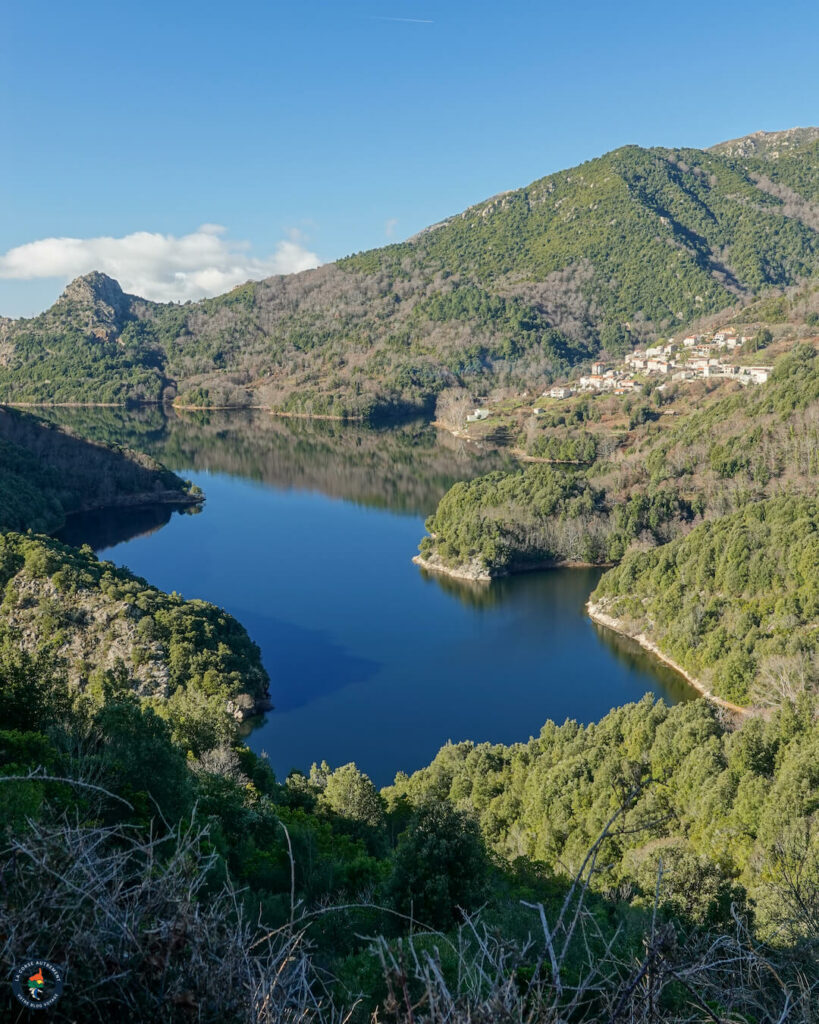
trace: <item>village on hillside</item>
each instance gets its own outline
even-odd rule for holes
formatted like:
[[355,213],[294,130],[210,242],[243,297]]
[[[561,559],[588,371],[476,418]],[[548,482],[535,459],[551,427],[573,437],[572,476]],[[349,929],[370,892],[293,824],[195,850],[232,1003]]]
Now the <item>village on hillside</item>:
[[618,364],[614,365],[598,362],[592,363],[592,372],[568,383],[555,385],[543,392],[543,397],[562,399],[584,392],[607,392],[622,394],[641,388],[647,378],[658,377],[677,383],[700,378],[727,377],[744,384],[765,383],[772,370],[772,366],[747,366],[734,363],[735,353],[750,339],[738,335],[734,328],[728,327],[711,333],[687,336],[678,341],[673,338],[664,343],[631,352]]

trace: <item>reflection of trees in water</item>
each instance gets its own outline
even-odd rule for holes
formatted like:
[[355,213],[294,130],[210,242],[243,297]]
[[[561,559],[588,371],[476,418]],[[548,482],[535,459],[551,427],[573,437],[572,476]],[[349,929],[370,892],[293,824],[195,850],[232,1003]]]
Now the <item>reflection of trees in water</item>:
[[419,569],[421,576],[428,583],[438,585],[445,593],[456,598],[466,605],[477,608],[490,608],[495,606],[503,600],[503,589],[495,582],[462,580],[439,573],[433,573],[423,569]]
[[[470,607],[480,609],[498,608],[507,604],[514,604],[516,619],[523,620],[530,616],[540,620],[544,614],[549,614],[551,627],[561,628],[554,620],[562,613],[567,616],[572,628],[576,628],[576,615],[585,616],[585,603],[601,578],[602,570],[595,568],[556,568],[505,577],[488,582],[463,580],[419,569],[422,577],[428,584],[440,587],[443,592]],[[595,623],[591,623],[600,641],[626,669],[630,675],[642,675],[660,682],[671,703],[696,699],[699,695],[681,675],[630,638]]]
[[[64,526],[56,535],[58,540],[76,547],[88,543],[95,551],[106,549],[137,537],[149,535],[167,524],[176,508],[168,503],[128,508],[116,508],[76,514],[68,517]],[[181,511],[200,512],[202,508]]]
[[372,428],[329,421],[280,418],[255,410],[177,412],[151,407],[131,411],[119,409],[48,409],[48,417],[90,437],[145,450],[174,470],[193,469],[224,473],[283,487],[315,491],[370,506],[419,515],[431,514],[441,496],[456,481],[510,465],[510,459],[496,452],[482,450],[420,420],[389,428]]
[[159,439],[166,431],[167,415],[162,407],[154,405],[131,407],[39,407],[31,411],[39,418],[53,422],[70,429],[77,434],[88,439],[124,445],[143,451],[148,450],[145,444],[137,443],[144,438]]
[[589,595],[599,582],[601,570],[594,568],[555,568],[535,570],[498,578],[491,581],[476,581],[464,580],[441,573],[418,570],[425,580],[438,586],[445,592],[472,607],[481,608],[497,607],[509,603],[518,604],[522,614],[540,615],[543,607],[554,608],[558,598],[560,607],[571,611],[571,615],[582,614]]
[[634,640],[597,623],[593,623],[596,632],[601,641],[630,672],[637,672],[651,675],[660,680],[675,702],[682,702],[696,698],[700,695],[681,675],[642,647]]

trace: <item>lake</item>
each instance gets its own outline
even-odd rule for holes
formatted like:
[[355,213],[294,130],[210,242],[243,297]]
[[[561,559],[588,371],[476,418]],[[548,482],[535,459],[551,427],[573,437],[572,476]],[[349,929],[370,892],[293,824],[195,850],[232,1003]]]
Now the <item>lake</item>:
[[202,488],[208,501],[198,514],[180,514],[165,507],[74,516],[60,536],[71,544],[89,543],[103,557],[125,566],[158,587],[221,605],[238,618],[261,648],[275,707],[246,739],[253,749],[266,752],[278,777],[324,759],[334,766],[354,760],[380,786],[429,762],[443,743],[465,739],[509,743],[537,735],[546,719],[593,721],[618,704],[640,699],[648,690],[672,703],[695,695],[678,675],[629,641],[592,624],[583,607],[601,570],[553,570],[474,585],[425,574],[410,561],[424,532],[424,520],[453,481],[512,464],[497,453],[476,451],[422,423],[389,430],[282,420],[260,413],[173,415],[153,409],[130,415],[118,410],[53,410],[48,416],[91,436],[145,450]]

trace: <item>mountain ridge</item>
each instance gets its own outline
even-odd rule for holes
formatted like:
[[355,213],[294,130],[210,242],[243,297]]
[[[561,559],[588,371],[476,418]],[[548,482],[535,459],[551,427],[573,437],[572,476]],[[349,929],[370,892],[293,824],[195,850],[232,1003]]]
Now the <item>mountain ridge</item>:
[[401,242],[349,256],[311,271],[247,282],[223,295],[181,305],[127,296],[113,279],[95,272],[71,283],[51,309],[29,320],[0,322],[0,401],[159,401],[173,397],[192,406],[259,406],[290,413],[358,418],[429,411],[442,388],[460,385],[480,394],[491,388],[524,389],[546,383],[602,350],[616,354],[771,289],[785,289],[819,272],[819,129],[754,134],[706,150],[627,146],[483,201]]
[[788,129],[771,131],[759,130],[737,138],[721,142],[709,147],[709,151],[737,156],[763,155],[770,159],[778,159],[780,155],[807,145],[819,139],[819,127],[811,126],[799,126]]

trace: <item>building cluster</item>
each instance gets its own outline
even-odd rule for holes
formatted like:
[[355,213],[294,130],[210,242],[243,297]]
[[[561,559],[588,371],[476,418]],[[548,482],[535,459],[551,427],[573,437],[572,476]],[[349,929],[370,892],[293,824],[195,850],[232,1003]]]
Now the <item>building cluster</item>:
[[624,394],[640,388],[647,378],[661,377],[666,381],[681,382],[698,378],[729,377],[745,384],[765,383],[773,369],[769,366],[740,366],[733,362],[734,354],[748,339],[729,327],[712,333],[686,337],[677,342],[672,338],[665,343],[628,353],[621,365],[610,366],[598,361],[593,364],[591,373],[581,377],[570,385],[555,385],[543,394],[552,398],[563,399],[580,392],[609,392],[615,394]]

